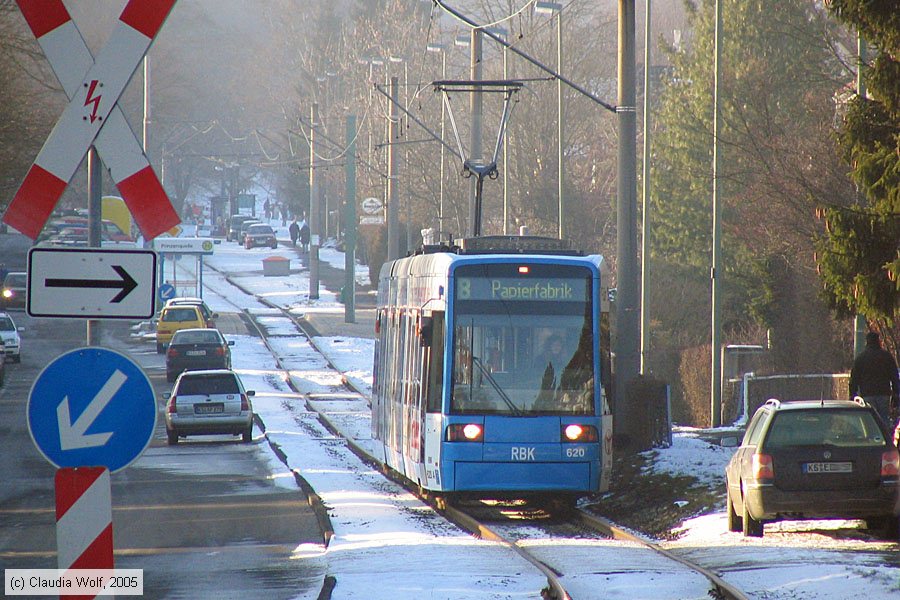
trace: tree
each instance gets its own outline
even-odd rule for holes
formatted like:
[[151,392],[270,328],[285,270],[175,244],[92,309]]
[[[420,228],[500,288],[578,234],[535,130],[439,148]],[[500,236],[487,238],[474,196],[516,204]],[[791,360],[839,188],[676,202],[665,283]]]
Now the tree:
[[65,96],[19,10],[15,3],[10,1],[0,1],[0,93],[6,101],[0,102],[0,215],[4,212],[66,103]]
[[860,196],[855,202],[844,204],[823,204],[821,213],[826,223],[826,231],[819,243],[819,264],[829,297],[835,308],[844,313],[859,312],[885,330],[894,325],[895,343],[898,312],[900,308],[900,171],[900,25],[896,1],[831,0],[827,7],[840,20],[857,30],[876,52],[876,58],[869,64],[861,65],[868,94],[863,96],[856,95],[848,101],[839,139],[843,157],[851,168],[851,176],[858,187]]
[[[719,134],[719,200],[723,205],[724,299],[722,303],[725,340],[743,343],[765,343],[765,330],[771,330],[777,369],[798,372],[808,369],[837,368],[841,354],[834,344],[826,309],[818,300],[812,260],[813,240],[818,231],[813,209],[819,201],[839,202],[851,192],[832,141],[833,95],[842,85],[840,66],[833,53],[836,27],[813,3],[723,0],[722,69],[719,91],[721,123]],[[714,38],[714,1],[700,0],[689,5],[690,36],[684,48],[667,48],[673,74],[662,93],[653,143],[651,273],[679,274],[655,280],[704,290],[700,301],[672,304],[671,297],[695,297],[666,287],[651,290],[651,317],[658,319],[652,338],[676,344],[667,351],[709,343],[709,273],[712,229],[711,206],[712,97]],[[651,363],[675,365],[679,360],[658,355],[668,349],[656,346]],[[750,331],[758,339],[740,339]]]

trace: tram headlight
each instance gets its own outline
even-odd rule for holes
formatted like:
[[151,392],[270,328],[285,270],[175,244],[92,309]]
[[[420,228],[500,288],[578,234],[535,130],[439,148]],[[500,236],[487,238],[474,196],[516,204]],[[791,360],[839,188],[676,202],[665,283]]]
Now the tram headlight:
[[473,423],[466,424],[452,424],[447,427],[447,441],[479,442],[483,441],[483,426]]
[[596,427],[589,425],[569,424],[563,426],[562,435],[562,441],[567,442],[598,442],[599,436]]

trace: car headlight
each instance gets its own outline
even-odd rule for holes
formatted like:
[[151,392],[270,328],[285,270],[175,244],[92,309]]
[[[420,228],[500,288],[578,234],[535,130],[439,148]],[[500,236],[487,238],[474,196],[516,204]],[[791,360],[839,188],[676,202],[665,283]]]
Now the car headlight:
[[10,298],[14,295],[12,290],[8,289],[4,289],[2,292],[2,296],[5,298]]

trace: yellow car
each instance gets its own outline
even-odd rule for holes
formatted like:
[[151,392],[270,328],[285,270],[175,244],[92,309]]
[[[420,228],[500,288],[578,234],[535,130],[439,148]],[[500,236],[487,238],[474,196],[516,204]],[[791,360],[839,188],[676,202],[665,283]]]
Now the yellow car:
[[162,354],[177,330],[195,328],[208,328],[208,323],[204,316],[200,307],[196,305],[171,305],[163,308],[158,319],[156,327],[156,352]]

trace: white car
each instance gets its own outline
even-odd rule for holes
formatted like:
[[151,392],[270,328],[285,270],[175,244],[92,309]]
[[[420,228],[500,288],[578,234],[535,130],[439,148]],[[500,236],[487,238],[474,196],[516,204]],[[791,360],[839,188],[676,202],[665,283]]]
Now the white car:
[[250,398],[255,395],[254,391],[245,389],[238,375],[233,371],[225,369],[185,371],[178,376],[172,391],[162,394],[167,401],[165,414],[167,438],[169,445],[177,444],[179,438],[191,435],[222,434],[241,435],[244,442],[252,442],[253,410]]
[[24,327],[17,328],[12,318],[8,313],[0,312],[0,339],[1,337],[5,348],[5,357],[16,363],[21,362],[21,341],[19,332],[24,330]]

